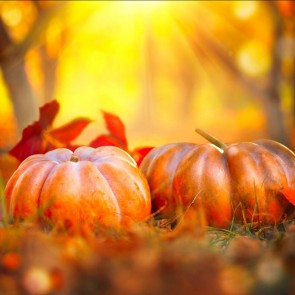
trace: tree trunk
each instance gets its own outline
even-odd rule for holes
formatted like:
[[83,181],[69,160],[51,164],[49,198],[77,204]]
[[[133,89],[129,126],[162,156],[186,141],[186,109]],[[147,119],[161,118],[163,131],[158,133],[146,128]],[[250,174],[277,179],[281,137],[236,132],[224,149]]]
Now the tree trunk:
[[33,120],[37,119],[37,107],[36,102],[35,95],[28,79],[25,67],[24,55],[17,58],[13,55],[4,55],[8,48],[12,48],[14,44],[7,32],[5,26],[0,19],[0,65],[5,82],[10,98],[12,102],[16,120],[17,120],[19,134],[22,129],[32,122]]
[[[14,110],[16,120],[17,120],[19,132],[30,123],[37,119],[38,115],[37,100],[34,92],[27,75],[25,65],[25,55],[35,42],[41,37],[48,25],[52,17],[63,11],[62,9],[66,4],[66,2],[57,3],[49,7],[43,9],[40,5],[39,1],[33,1],[38,11],[38,15],[34,23],[28,33],[21,42],[16,42],[10,38],[9,34],[1,18],[0,19],[0,66],[2,70],[4,79]],[[52,86],[49,86],[50,90],[51,91]]]
[[269,137],[287,146],[290,146],[290,141],[284,125],[283,114],[281,108],[281,103],[280,96],[278,92],[277,85],[271,85],[269,88],[268,92],[269,98],[264,105],[264,109],[265,111],[268,131]]
[[3,75],[10,98],[12,102],[15,116],[18,124],[18,128],[19,132],[25,127],[30,124],[38,118],[38,110],[36,102],[37,100],[27,76],[25,68],[25,61],[22,59],[15,63],[8,61],[3,61],[0,63]]
[[58,62],[58,57],[50,57],[47,52],[45,44],[44,44],[40,47],[39,51],[41,58],[42,65],[43,81],[43,100],[45,104],[55,98],[54,95],[55,95],[56,85],[56,73]]
[[[293,17],[290,18],[290,26],[291,34],[293,42],[293,46],[292,63],[292,73],[290,79],[291,90],[293,101],[292,99],[293,104],[292,115],[291,137],[291,140],[292,148],[295,149],[295,9],[294,7]],[[294,5],[295,7],[295,4],[293,4]]]
[[284,116],[281,107],[281,92],[280,90],[283,77],[282,70],[282,60],[279,54],[277,46],[278,42],[282,39],[284,33],[283,22],[282,18],[279,13],[277,6],[274,2],[270,2],[269,5],[272,13],[275,26],[274,30],[274,43],[272,51],[272,66],[271,70],[269,74],[269,78],[268,85],[266,91],[268,98],[267,102],[264,106],[265,108],[268,130],[270,137],[282,143],[287,146],[290,146],[290,137],[286,130],[286,126],[284,126]]

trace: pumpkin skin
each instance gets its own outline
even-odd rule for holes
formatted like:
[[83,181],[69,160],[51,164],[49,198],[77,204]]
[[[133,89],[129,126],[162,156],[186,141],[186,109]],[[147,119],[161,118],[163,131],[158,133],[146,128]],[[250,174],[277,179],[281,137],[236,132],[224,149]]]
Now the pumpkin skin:
[[174,143],[154,148],[144,159],[139,167],[148,180],[152,197],[152,211],[161,211],[161,215],[166,218],[173,218],[181,211],[195,211],[191,216],[205,217],[206,224],[219,227],[228,227],[231,223],[234,215],[236,223],[246,223],[274,224],[278,222],[286,212],[290,213],[291,205],[279,191],[285,187],[295,188],[295,156],[293,152],[279,143],[271,140],[259,140],[254,142],[245,142],[228,145],[222,149],[212,144]]
[[118,228],[122,225],[126,225],[132,221],[143,221],[150,215],[151,205],[149,188],[146,180],[129,154],[116,147],[105,146],[94,149],[90,147],[79,147],[73,152],[64,148],[56,149],[43,154],[32,155],[23,161],[8,182],[5,191],[7,210],[11,218],[18,219],[25,219],[33,217],[40,211],[55,225],[63,227],[76,229],[80,226],[88,226],[93,229],[99,227]]

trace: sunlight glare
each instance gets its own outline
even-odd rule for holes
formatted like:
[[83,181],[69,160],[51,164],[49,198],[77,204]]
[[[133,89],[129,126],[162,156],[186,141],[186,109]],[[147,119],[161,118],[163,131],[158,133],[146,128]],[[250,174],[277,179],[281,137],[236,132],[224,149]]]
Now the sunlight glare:
[[133,14],[136,13],[143,13],[150,14],[154,12],[156,10],[162,7],[163,5],[166,1],[158,1],[154,0],[150,1],[146,0],[144,1],[122,1],[122,8],[126,14],[127,13]]
[[250,18],[256,12],[257,8],[257,2],[255,1],[236,1],[233,3],[234,7],[233,5],[234,14],[239,18],[244,20]]
[[252,40],[244,44],[240,49],[237,56],[237,63],[239,67],[242,71],[248,75],[253,77],[257,77],[265,75],[269,71],[271,64],[271,57],[268,49],[266,45],[256,40]]
[[13,26],[17,26],[22,20],[23,16],[21,10],[16,8],[17,7],[11,7],[13,8],[2,9],[1,14],[1,16],[4,21],[6,25],[13,27]]

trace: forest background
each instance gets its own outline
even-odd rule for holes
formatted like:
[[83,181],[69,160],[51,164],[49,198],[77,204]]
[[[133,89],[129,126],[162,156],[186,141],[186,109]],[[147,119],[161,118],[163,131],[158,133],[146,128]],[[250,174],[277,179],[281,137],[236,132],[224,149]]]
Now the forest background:
[[94,120],[79,137],[78,142],[88,142],[105,128],[100,110],[111,112],[119,116],[125,124],[130,146],[150,145],[154,146],[175,141],[203,142],[194,132],[195,127],[204,129],[226,142],[253,140],[264,137],[275,139],[294,149],[295,81],[295,5],[293,1],[0,1],[0,152],[5,154],[19,139],[23,128],[38,118],[38,107],[56,98],[62,107],[53,125],[57,126],[66,123],[76,117],[87,117]]

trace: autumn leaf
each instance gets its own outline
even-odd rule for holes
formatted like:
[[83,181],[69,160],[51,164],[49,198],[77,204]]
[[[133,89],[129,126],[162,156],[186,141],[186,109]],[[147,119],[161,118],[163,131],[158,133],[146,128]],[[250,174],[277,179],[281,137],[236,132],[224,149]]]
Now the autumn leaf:
[[123,146],[127,149],[128,144],[127,143],[125,128],[124,124],[123,123],[119,117],[110,113],[106,112],[103,111],[104,118],[105,120],[106,126],[112,136],[118,140],[121,144]]
[[62,126],[48,131],[46,135],[50,136],[61,143],[65,144],[66,145],[68,144],[79,136],[84,129],[88,126],[88,124],[92,122],[93,121],[87,118],[77,118]]
[[291,204],[295,205],[295,190],[291,188],[287,187],[285,188],[284,188],[280,191],[286,198]]
[[100,135],[93,140],[89,145],[94,148],[102,146],[115,146],[120,148],[128,152],[134,159],[137,162],[138,166],[146,155],[153,147],[143,147],[137,148],[132,151],[128,150],[128,142],[126,136],[125,128],[124,124],[119,117],[113,114],[102,111],[106,126],[110,134],[104,134]]
[[108,134],[104,134],[106,135],[101,135],[96,138],[92,141],[91,141],[89,145],[94,148],[102,146],[115,146],[120,148],[126,150],[126,146],[122,146],[122,144],[120,140],[118,140],[115,136]]
[[22,161],[30,155],[43,152],[42,151],[42,141],[40,137],[41,136],[42,128],[41,129],[39,123],[35,122],[35,123],[27,127],[23,130],[22,137],[21,141],[9,151],[9,154],[13,156],[19,160],[20,161]]
[[128,150],[128,146],[124,124],[119,117],[113,114],[103,111],[103,114],[106,126],[109,132],[109,134],[104,134],[99,136],[93,140],[90,144],[90,146],[95,147],[106,145],[111,145],[119,147],[127,151]]
[[50,127],[56,116],[59,110],[59,104],[55,99],[51,102],[46,104],[40,108],[39,113],[39,120],[28,126],[23,130],[21,140],[10,150],[9,154],[13,156],[19,160],[22,161],[29,156],[33,154],[42,153],[45,151],[42,136],[43,131]]
[[46,104],[40,108],[39,120],[30,125],[23,130],[22,137],[20,141],[16,145],[9,153],[9,154],[22,161],[29,156],[35,154],[44,153],[53,149],[63,147],[74,149],[76,146],[71,145],[71,141],[78,137],[84,129],[92,120],[85,118],[77,118],[66,124],[58,128],[52,129],[52,124],[59,110],[59,104],[55,99],[51,102]]
[[139,166],[144,158],[153,148],[154,147],[142,147],[134,149],[131,153],[131,155],[134,159],[138,165]]
[[[23,131],[21,140],[11,150],[9,154],[13,156],[20,161],[22,161],[30,155],[43,153],[58,148],[65,147],[73,150],[77,148],[77,146],[72,144],[72,141],[77,138],[92,120],[85,118],[76,118],[70,122],[62,126],[53,129],[52,124],[59,110],[59,104],[55,99],[51,102],[46,104],[40,108],[39,120],[28,126]],[[110,133],[99,135],[87,145],[95,148],[102,146],[116,146],[126,151],[134,158],[138,165],[139,165],[148,152],[153,148],[151,147],[143,147],[137,148],[132,151],[128,150],[128,142],[126,136],[125,128],[124,124],[118,116],[107,112],[102,111],[105,122],[108,132]]]
[[40,107],[39,111],[40,115],[39,116],[39,120],[35,123],[39,123],[42,129],[46,129],[51,126],[58,112],[60,107],[59,103],[55,100],[52,101]]

